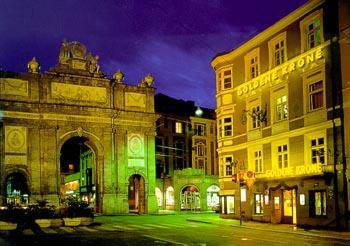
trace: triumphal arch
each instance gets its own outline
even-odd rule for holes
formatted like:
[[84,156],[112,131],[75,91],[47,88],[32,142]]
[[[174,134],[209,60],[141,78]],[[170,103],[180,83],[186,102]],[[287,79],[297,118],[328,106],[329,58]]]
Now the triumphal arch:
[[32,203],[45,199],[57,205],[63,202],[68,195],[79,196],[91,202],[97,211],[106,214],[135,212],[142,213],[156,213],[155,180],[155,122],[157,117],[154,111],[154,96],[153,77],[148,75],[137,85],[124,84],[122,71],[117,71],[111,80],[102,73],[98,62],[99,57],[91,54],[84,45],[78,42],[63,41],[59,53],[58,64],[48,71],[41,73],[39,61],[34,58],[28,63],[28,73],[16,73],[2,72],[0,80],[0,143],[1,203]]

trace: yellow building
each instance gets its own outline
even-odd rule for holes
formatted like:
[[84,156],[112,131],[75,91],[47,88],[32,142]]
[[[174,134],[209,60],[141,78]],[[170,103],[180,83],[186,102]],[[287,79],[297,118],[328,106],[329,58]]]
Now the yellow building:
[[240,46],[228,52],[217,55],[211,63],[216,73],[216,87],[219,165],[221,209],[221,217],[238,218],[242,216],[249,220],[278,223],[326,227],[347,227],[346,214],[348,210],[345,145],[343,139],[343,106],[341,98],[342,85],[340,81],[339,50],[338,1],[311,0]]

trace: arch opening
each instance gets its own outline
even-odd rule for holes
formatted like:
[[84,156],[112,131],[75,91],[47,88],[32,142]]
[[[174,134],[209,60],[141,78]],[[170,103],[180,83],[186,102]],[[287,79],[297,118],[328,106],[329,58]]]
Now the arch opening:
[[6,192],[6,203],[9,204],[25,206],[28,205],[29,201],[29,188],[28,186],[27,177],[23,174],[19,172],[14,172],[9,174],[6,178],[5,182]]
[[181,191],[180,198],[181,196],[181,210],[200,210],[200,195],[198,187],[197,187],[194,185],[186,185]]
[[97,176],[98,172],[97,171],[96,154],[91,145],[88,138],[84,137],[72,137],[63,144],[60,151],[60,174],[61,182],[60,197],[62,202],[63,202],[70,197],[86,202],[93,208],[98,211]]

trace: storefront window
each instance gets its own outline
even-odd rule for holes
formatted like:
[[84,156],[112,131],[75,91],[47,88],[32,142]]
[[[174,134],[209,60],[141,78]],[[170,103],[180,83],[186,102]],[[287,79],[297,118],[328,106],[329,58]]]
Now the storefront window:
[[241,202],[246,202],[246,188],[241,188],[240,192],[241,196]]
[[310,217],[321,216],[326,216],[326,202],[327,198],[325,189],[320,191],[309,191],[309,209]]
[[226,208],[227,214],[231,214],[235,213],[235,200],[234,196],[227,196],[226,199],[227,199],[226,202],[227,200],[226,206],[227,204]]
[[255,194],[255,214],[262,214],[263,212],[263,200],[264,202],[263,194]]
[[209,209],[213,209],[219,206],[219,190],[220,190],[218,186],[214,185],[211,185],[207,190],[207,205]]
[[305,205],[305,194],[300,194],[299,199],[300,206],[301,205]]

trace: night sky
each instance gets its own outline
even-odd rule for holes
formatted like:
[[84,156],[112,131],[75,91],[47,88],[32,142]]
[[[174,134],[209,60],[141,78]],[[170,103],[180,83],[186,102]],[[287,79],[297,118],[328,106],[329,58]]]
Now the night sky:
[[224,0],[102,0],[91,1],[63,0],[56,1],[44,0],[0,0],[0,69],[4,70],[24,72],[28,61],[34,56],[40,61],[43,72],[57,64],[60,45],[64,37],[69,41],[78,41],[86,45],[88,50],[100,57],[101,70],[110,78],[116,70],[121,69],[125,74],[125,83],[136,84],[148,73],[154,74],[157,91],[173,97],[196,101],[201,106],[215,108],[215,75],[210,65],[211,59],[218,53],[230,50],[302,5],[307,0],[248,0],[244,1]]

